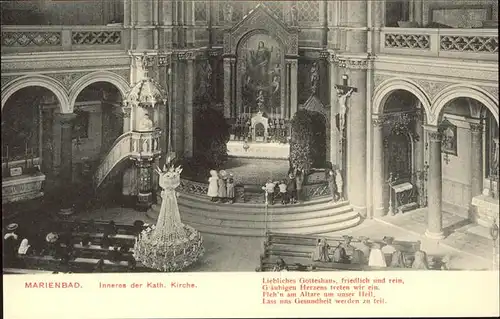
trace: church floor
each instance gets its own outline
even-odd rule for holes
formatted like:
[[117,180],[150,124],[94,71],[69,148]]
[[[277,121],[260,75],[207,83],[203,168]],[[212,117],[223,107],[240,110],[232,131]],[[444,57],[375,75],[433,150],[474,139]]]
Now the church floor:
[[[457,230],[440,244],[431,241],[420,235],[425,232],[425,217],[422,224],[421,219],[422,212],[417,211],[401,216],[392,217],[392,224],[385,220],[366,220],[359,226],[338,233],[326,234],[333,236],[348,234],[354,236],[365,236],[371,238],[382,238],[388,235],[400,240],[422,241],[422,250],[434,255],[448,255],[452,256],[451,267],[455,269],[472,270],[491,269],[492,261],[492,242],[484,237],[468,232],[463,231],[457,233]],[[257,238],[203,234],[206,253],[200,262],[189,269],[189,271],[254,271],[259,263],[259,257],[262,250],[262,238]],[[118,223],[133,223],[136,219],[148,220],[144,213],[132,209],[116,208],[105,208],[79,214],[73,218],[104,220],[113,220]],[[445,220],[456,220],[456,218],[446,215]],[[475,248],[474,255],[468,250]],[[445,226],[451,224],[447,222]]]

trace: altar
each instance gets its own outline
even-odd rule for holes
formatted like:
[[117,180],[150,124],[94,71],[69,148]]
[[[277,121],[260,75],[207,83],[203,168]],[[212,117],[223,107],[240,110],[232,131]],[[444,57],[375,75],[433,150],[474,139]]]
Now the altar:
[[289,144],[275,143],[252,142],[236,141],[229,141],[227,144],[228,156],[232,157],[249,158],[277,159],[288,159],[290,147]]
[[473,197],[472,202],[472,206],[475,207],[475,216],[476,222],[480,225],[484,227],[490,227],[496,218],[497,222],[499,218],[499,203],[498,198],[493,198],[492,196],[483,194],[478,196]]
[[7,177],[2,179],[2,204],[34,199],[43,196],[42,187],[43,181],[45,180],[45,176],[42,172],[38,172],[31,175],[24,175]]

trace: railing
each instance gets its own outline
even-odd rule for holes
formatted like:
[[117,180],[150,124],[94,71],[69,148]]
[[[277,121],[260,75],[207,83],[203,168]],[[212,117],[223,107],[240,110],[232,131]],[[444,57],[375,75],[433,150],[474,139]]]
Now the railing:
[[414,28],[384,28],[381,32],[381,38],[380,49],[381,53],[405,55],[415,55],[441,57],[469,59],[498,60],[498,30],[494,29],[436,29]]
[[122,26],[117,26],[1,26],[2,48],[2,53],[43,52],[41,51],[78,51],[101,50],[119,50],[127,48],[128,34]]
[[161,152],[159,141],[161,135],[161,131],[153,131],[151,132],[128,132],[120,136],[115,142],[97,169],[94,176],[94,187],[98,188],[117,164],[128,157],[147,158],[153,157],[160,154]]

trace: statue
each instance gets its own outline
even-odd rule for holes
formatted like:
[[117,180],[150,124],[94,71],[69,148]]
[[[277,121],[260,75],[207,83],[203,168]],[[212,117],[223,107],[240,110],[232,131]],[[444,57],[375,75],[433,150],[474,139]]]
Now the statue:
[[318,85],[319,79],[319,68],[317,62],[314,62],[311,68],[310,73],[311,93],[314,94],[317,92]]
[[225,22],[227,23],[231,23],[232,21],[233,9],[232,5],[228,2],[224,5],[223,12],[223,17]]
[[343,181],[340,169],[336,168],[335,169],[335,178],[334,178],[336,185],[338,197],[337,200],[342,200],[344,199],[343,194]]
[[139,123],[139,127],[138,130],[141,131],[147,132],[148,131],[152,131],[153,129],[153,122],[150,118],[149,114],[145,111],[142,118]]
[[256,103],[258,107],[258,112],[262,112],[262,110],[264,103],[265,99],[263,95],[263,91],[261,90],[260,89],[258,95],[256,99]]
[[273,78],[272,85],[271,83],[272,89],[272,94],[276,94],[279,91],[280,87],[280,77],[278,75],[274,75]]
[[266,48],[263,41],[259,41],[257,50],[250,50],[250,61],[249,65],[251,73],[252,79],[257,86],[267,86],[269,73],[268,71],[271,55],[272,50]]
[[346,107],[347,98],[351,96],[354,90],[355,89],[351,89],[346,93],[339,89],[337,89],[339,104],[339,117],[340,131],[343,132],[345,125],[345,116],[347,112],[347,105]]
[[298,24],[298,10],[296,6],[292,6],[290,10],[291,18],[291,25],[293,26],[297,26]]

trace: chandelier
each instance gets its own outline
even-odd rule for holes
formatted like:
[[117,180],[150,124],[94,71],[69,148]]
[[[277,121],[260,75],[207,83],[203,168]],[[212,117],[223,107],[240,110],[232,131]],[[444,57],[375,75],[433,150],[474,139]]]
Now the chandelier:
[[181,166],[174,168],[170,156],[162,171],[157,166],[156,171],[159,175],[159,184],[162,189],[161,195],[162,201],[160,211],[156,225],[149,226],[143,231],[139,235],[136,240],[134,248],[134,255],[135,259],[141,262],[144,266],[166,272],[173,272],[182,270],[197,261],[204,253],[203,240],[200,233],[192,227],[181,222],[177,201],[177,195],[175,190],[180,184],[180,175],[182,171]]

